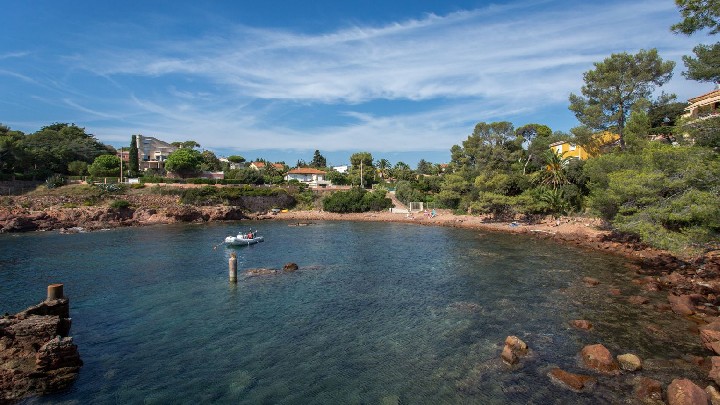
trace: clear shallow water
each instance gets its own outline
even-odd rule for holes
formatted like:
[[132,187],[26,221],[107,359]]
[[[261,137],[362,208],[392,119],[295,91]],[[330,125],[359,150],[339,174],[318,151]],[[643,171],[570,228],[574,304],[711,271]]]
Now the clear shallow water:
[[[649,361],[644,375],[669,381],[670,375],[697,378],[702,375],[685,362],[669,361],[688,353],[702,354],[698,337],[687,333],[688,323],[671,314],[644,310],[606,292],[611,285],[622,289],[625,296],[639,293],[621,259],[520,236],[486,234],[476,231],[402,224],[327,222],[305,227],[289,227],[284,222],[245,222],[232,224],[185,225],[124,229],[73,235],[48,234],[0,235],[0,311],[14,313],[42,300],[48,283],[62,282],[71,301],[72,331],[85,365],[71,391],[27,402],[128,403],[429,403],[616,403],[629,386],[624,377],[602,380],[593,393],[576,394],[550,384],[546,374],[552,365],[580,373],[576,355],[585,344],[603,343],[615,354],[634,352]],[[237,285],[227,283],[227,261],[232,251],[238,252],[238,270],[261,267],[280,268],[288,261],[300,264],[296,273],[240,279]],[[515,333],[529,344],[534,354],[513,371],[498,361],[504,337]],[[250,225],[259,226],[265,243],[237,249],[212,248],[227,235]],[[597,327],[589,333],[569,328],[568,320],[589,318]],[[581,285],[582,276],[596,276],[603,284],[592,290]]]

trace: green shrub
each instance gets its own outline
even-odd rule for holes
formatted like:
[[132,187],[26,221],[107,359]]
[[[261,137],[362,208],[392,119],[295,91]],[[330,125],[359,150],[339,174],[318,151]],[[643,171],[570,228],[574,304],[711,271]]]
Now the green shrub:
[[126,209],[130,207],[130,203],[128,201],[124,200],[115,200],[110,203],[110,208],[115,209]]
[[348,191],[344,191],[336,192],[326,197],[323,201],[323,209],[330,212],[345,213],[375,211],[380,211],[392,207],[392,201],[385,197],[385,191],[381,190],[370,192],[360,188],[354,188]]
[[46,186],[48,189],[52,189],[60,187],[64,185],[65,185],[66,180],[65,179],[62,175],[56,174],[51,176],[46,179]]

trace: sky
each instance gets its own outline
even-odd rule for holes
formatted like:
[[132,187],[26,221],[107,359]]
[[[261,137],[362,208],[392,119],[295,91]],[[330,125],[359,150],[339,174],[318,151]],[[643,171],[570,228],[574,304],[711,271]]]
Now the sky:
[[546,124],[554,130],[567,131],[579,124],[568,108],[569,93],[580,94],[584,73],[611,54],[657,48],[661,58],[677,62],[673,79],[659,90],[676,94],[681,102],[714,89],[712,84],[684,80],[682,59],[699,43],[710,43],[712,39],[700,34],[690,37],[671,33],[669,27],[681,19],[673,0],[602,1],[528,0],[483,1],[479,0],[424,1],[420,0],[218,1],[208,2],[176,0],[106,2],[78,0],[61,1],[49,0],[25,1],[0,0],[4,16],[0,29],[0,123],[28,134],[54,122],[76,123],[103,142],[117,147],[129,145],[132,133],[171,141],[193,140],[220,156],[239,154],[250,160],[261,158],[294,164],[299,160],[310,161],[317,148],[333,166],[348,163],[351,153],[366,151],[393,164],[402,161],[414,167],[421,158],[434,163],[448,162],[452,145],[463,143],[478,122],[510,121],[517,127],[530,123]]

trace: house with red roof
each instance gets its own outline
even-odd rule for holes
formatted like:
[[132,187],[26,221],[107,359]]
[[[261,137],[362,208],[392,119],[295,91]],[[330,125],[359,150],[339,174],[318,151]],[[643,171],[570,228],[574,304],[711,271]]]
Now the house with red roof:
[[[258,171],[267,167],[266,163],[259,161],[255,162],[252,162],[249,167],[254,169]],[[279,163],[274,163],[270,165],[277,170],[281,172],[285,170],[285,166],[283,164]]]
[[311,187],[325,187],[331,185],[330,181],[326,180],[326,172],[314,168],[302,167],[290,170],[285,177],[285,181],[296,180]]

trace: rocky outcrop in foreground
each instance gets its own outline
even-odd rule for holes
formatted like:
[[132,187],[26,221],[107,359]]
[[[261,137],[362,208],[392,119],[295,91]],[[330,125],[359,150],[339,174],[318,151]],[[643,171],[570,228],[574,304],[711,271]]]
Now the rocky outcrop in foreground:
[[71,323],[69,316],[69,300],[64,297],[56,299],[50,299],[12,316],[7,315],[0,319],[0,403],[13,400],[17,400],[31,396],[46,394],[67,388],[75,379],[83,363],[80,357],[77,346],[73,342],[72,338],[68,336]]

